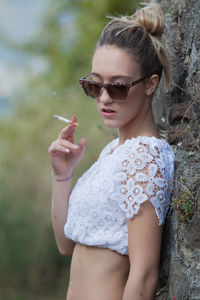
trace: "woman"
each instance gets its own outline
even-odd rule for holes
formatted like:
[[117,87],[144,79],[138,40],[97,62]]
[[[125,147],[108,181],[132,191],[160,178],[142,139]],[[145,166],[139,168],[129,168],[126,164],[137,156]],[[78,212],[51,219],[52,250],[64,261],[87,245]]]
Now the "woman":
[[104,29],[95,49],[92,62],[92,72],[80,80],[81,84],[87,95],[94,98],[98,109],[106,126],[118,129],[118,138],[110,142],[103,150],[98,159],[78,181],[72,191],[72,176],[74,167],[78,164],[85,151],[85,139],[81,139],[78,145],[74,145],[75,123],[77,118],[73,117],[72,122],[66,127],[62,129],[57,140],[48,148],[53,171],[52,221],[58,247],[62,255],[72,255],[70,281],[66,300],[153,300],[158,277],[161,241],[163,225],[169,206],[173,169],[174,155],[171,146],[165,141],[161,139],[153,121],[151,105],[152,98],[160,80],[163,70],[166,82],[169,83],[169,68],[164,48],[160,40],[164,27],[164,17],[160,8],[156,5],[146,5],[131,16],[113,19]]

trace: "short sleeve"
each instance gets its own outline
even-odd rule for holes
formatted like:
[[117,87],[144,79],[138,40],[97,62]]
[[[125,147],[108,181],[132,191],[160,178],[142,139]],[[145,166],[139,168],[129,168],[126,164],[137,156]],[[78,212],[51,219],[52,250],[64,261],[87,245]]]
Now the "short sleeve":
[[149,200],[154,207],[159,221],[159,225],[163,224],[169,207],[172,184],[172,177],[173,168],[168,165],[170,153],[168,147],[161,150],[157,144],[148,143],[137,141],[129,145],[125,145],[118,153],[116,170],[114,176],[114,193],[113,197],[119,201],[119,205],[122,211],[125,212],[127,218],[131,219],[139,212],[140,206],[143,202]]

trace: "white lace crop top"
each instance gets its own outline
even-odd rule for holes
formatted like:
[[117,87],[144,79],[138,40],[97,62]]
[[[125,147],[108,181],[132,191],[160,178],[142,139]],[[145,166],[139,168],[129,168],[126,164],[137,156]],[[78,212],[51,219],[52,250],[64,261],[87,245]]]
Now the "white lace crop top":
[[128,254],[128,231],[127,218],[131,219],[137,214],[140,208],[140,204],[148,200],[153,204],[158,219],[159,225],[163,225],[170,203],[170,197],[172,189],[173,174],[174,168],[174,154],[172,148],[166,141],[152,137],[143,137],[127,139],[123,144],[118,146],[119,139],[112,140],[102,151],[97,161],[81,176],[70,195],[67,221],[64,227],[66,237],[76,242],[87,245],[111,249],[123,254]]

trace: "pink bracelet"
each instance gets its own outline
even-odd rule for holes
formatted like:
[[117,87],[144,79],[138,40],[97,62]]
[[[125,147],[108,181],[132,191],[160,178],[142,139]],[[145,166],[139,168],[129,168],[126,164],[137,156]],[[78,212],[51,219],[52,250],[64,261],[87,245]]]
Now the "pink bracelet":
[[68,177],[60,179],[53,177],[54,180],[58,182],[61,182],[66,181],[72,178],[73,176],[73,172],[72,175]]

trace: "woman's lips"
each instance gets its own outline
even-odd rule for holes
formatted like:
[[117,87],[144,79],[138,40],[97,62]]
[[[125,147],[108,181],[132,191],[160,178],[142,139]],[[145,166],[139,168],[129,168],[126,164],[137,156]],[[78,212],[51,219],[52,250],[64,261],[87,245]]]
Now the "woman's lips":
[[104,108],[102,109],[101,110],[101,114],[105,117],[111,117],[115,115],[116,115],[117,112],[109,108]]

